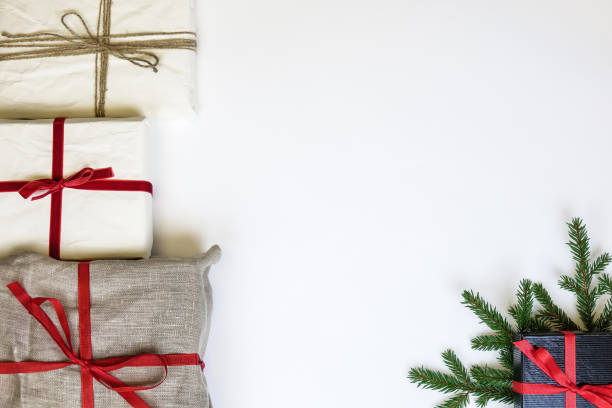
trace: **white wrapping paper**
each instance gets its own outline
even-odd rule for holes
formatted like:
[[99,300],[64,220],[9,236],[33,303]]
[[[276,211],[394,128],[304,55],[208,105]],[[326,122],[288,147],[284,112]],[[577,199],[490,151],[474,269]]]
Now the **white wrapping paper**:
[[[63,193],[61,240],[61,259],[82,260],[108,258],[148,258],[152,247],[152,196],[144,192],[89,191],[64,188]],[[116,179],[150,181],[148,157],[148,125],[143,119],[67,119],[65,125],[64,140],[64,177],[68,177],[86,167],[97,169],[112,167]],[[0,181],[28,181],[51,177],[52,161],[53,120],[0,120]],[[36,201],[27,200],[17,193],[0,193],[0,257],[26,250],[46,255],[48,251],[51,200],[49,196]]]
[[[12,118],[94,117],[95,67],[95,54],[88,55],[19,60],[0,61],[0,118]],[[109,59],[108,80],[108,91],[106,95],[106,117],[132,117],[136,116],[174,118],[189,118],[194,116],[195,52],[188,50],[167,50],[151,49],[160,59],[157,73],[111,55]],[[52,32],[63,35],[71,35],[61,23],[61,16],[68,11],[76,11],[83,17],[91,31],[95,34],[98,20],[99,0],[70,0],[52,1],[30,0],[0,0],[0,31],[12,33]],[[148,32],[162,32],[195,31],[192,0],[114,0],[111,9],[111,34],[122,34]],[[74,15],[66,21],[79,35],[87,33]],[[21,51],[21,48],[0,48],[0,53]]]

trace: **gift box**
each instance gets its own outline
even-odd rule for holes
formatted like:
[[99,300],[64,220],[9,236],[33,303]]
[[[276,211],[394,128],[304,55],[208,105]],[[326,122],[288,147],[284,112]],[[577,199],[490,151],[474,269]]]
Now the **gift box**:
[[0,120],[0,226],[0,257],[27,250],[59,258],[76,260],[110,258],[147,258],[152,246],[152,188],[149,178],[148,147],[148,124],[141,119],[110,120],[106,119],[57,119],[53,120]]
[[145,408],[206,408],[211,406],[203,373],[204,365],[202,358],[207,341],[212,303],[208,271],[220,256],[219,247],[213,247],[207,253],[189,259],[167,258],[82,262],[67,262],[32,253],[23,253],[0,260],[0,386],[0,407],[54,408],[132,407]]
[[2,0],[0,7],[0,106],[0,118],[52,118],[57,116],[80,117],[129,117],[133,116],[181,118],[194,116],[195,57],[196,39],[194,25],[193,0],[120,1],[102,0],[72,0],[50,1],[28,0]]
[[608,408],[612,406],[612,347],[612,333],[573,333],[565,332],[552,334],[533,334],[519,336],[514,344],[514,374],[515,408]]

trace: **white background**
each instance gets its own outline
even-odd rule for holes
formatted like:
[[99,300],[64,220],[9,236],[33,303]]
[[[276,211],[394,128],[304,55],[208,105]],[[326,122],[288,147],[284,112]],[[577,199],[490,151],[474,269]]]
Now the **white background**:
[[[459,304],[462,288],[474,288],[503,310],[510,304],[518,279],[531,276],[553,290],[558,274],[571,270],[564,221],[581,215],[590,227],[595,252],[612,248],[611,138],[612,78],[612,5],[609,1],[549,0],[257,0],[205,0],[198,2],[200,117],[196,123],[156,123],[156,254],[190,255],[218,242],[224,249],[224,258],[212,273],[216,305],[206,370],[216,408],[384,408],[432,407],[442,399],[436,392],[417,390],[406,378],[409,368],[420,363],[441,368],[440,351],[452,346],[466,362],[494,362],[494,354],[469,351],[469,338],[487,330]],[[553,291],[560,303],[572,308],[571,296]]]

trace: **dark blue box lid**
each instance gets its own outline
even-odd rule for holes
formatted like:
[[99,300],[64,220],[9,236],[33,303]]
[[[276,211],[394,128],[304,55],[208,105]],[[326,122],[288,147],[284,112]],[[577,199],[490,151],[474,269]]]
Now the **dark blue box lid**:
[[[612,384],[612,333],[576,333],[576,368],[577,384],[603,385]],[[565,338],[563,333],[552,333],[548,334],[529,334],[519,335],[515,340],[528,340],[533,346],[546,349],[553,357],[561,369],[565,371]],[[514,346],[514,377],[516,381],[524,383],[554,384],[556,383],[545,374],[530,360]],[[565,408],[565,393],[554,395],[525,395],[515,394],[515,408]],[[577,408],[596,408],[595,406],[577,395]]]

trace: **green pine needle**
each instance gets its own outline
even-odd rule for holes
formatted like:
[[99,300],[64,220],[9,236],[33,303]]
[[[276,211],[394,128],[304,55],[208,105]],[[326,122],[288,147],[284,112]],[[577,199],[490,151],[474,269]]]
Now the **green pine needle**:
[[587,270],[590,256],[590,240],[585,226],[580,218],[574,218],[566,225],[570,228],[568,233],[570,240],[567,244],[570,248],[574,261],[576,261],[576,272]]
[[602,254],[590,265],[590,271],[592,275],[594,275],[602,273],[612,261],[612,257],[607,252]]
[[423,367],[418,367],[410,370],[408,377],[410,381],[417,384],[417,386],[426,389],[435,390],[444,393],[453,393],[457,391],[470,391],[470,388],[464,383],[462,379],[459,379],[452,375]]
[[535,283],[533,286],[534,296],[543,308],[537,312],[536,318],[550,325],[554,330],[575,331],[581,331],[577,324],[572,321],[567,314],[554,303],[548,292],[541,283]]
[[513,346],[509,344],[509,347],[500,351],[497,359],[501,366],[508,369],[512,369],[513,367]]
[[497,386],[489,385],[480,389],[480,391],[475,391],[474,394],[478,396],[476,400],[476,405],[479,407],[485,407],[489,402],[494,401],[503,403],[508,404],[512,404],[514,400],[514,393],[512,387],[512,382],[507,385],[503,386]]
[[511,339],[504,335],[502,336],[494,334],[495,335],[482,335],[478,336],[471,340],[471,344],[473,349],[477,350],[488,351],[499,351],[508,348],[511,344]]
[[442,403],[436,406],[436,408],[462,408],[466,407],[469,402],[469,398],[470,394],[468,391],[464,393],[460,393],[453,396]]
[[442,353],[442,357],[446,366],[457,379],[461,381],[465,384],[469,384],[471,381],[468,370],[465,367],[461,362],[457,356],[453,351],[449,349]]
[[505,386],[509,384],[508,383],[513,381],[513,371],[508,369],[501,369],[495,368],[485,365],[477,365],[470,368],[470,373],[476,382],[483,384],[488,384]]
[[[602,312],[599,317],[595,323],[595,330],[604,332],[605,331],[609,331],[612,326],[612,297],[606,303]],[[612,295],[612,280],[609,275],[603,274],[599,276],[598,282],[599,286],[598,288],[601,295],[605,294]]]
[[561,276],[559,283],[560,287],[575,294],[576,296],[576,307],[583,325],[587,331],[593,331],[605,324],[605,320],[601,321],[595,319],[595,311],[598,299],[601,295],[600,286],[593,286],[593,278],[605,270],[610,263],[611,259],[609,254],[605,253],[601,255],[592,263],[590,261],[590,241],[586,227],[580,218],[574,218],[571,222],[567,224],[569,228],[569,242],[567,243],[570,248],[573,258],[576,263],[575,270],[575,276],[571,277],[566,275]]
[[507,336],[508,338],[512,338],[513,334],[512,328],[508,321],[498,312],[496,308],[487,303],[479,294],[474,294],[474,292],[465,290],[462,295],[463,299],[462,304],[466,306],[475,313],[482,323],[488,326],[492,330],[501,335]]
[[518,331],[522,333],[530,331],[534,325],[533,318],[532,318],[534,303],[533,284],[529,279],[524,279],[519,283],[519,287],[516,294],[517,300],[517,304],[510,307],[508,311],[511,316],[513,317],[517,324]]

